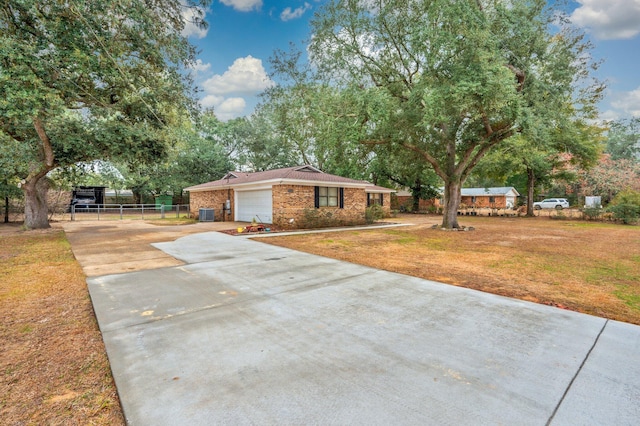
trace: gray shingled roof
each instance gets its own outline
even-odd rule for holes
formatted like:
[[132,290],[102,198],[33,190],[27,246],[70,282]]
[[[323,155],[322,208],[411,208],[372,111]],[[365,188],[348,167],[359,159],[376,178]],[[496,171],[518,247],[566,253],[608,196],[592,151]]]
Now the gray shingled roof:
[[256,172],[230,172],[223,178],[218,180],[189,187],[184,190],[190,191],[199,191],[216,188],[264,182],[281,181],[308,181],[322,183],[328,183],[347,184],[350,186],[359,186],[368,188],[377,188],[378,191],[386,190],[391,191],[390,189],[374,186],[370,183],[366,181],[350,179],[335,175],[325,173],[311,166],[307,165]]

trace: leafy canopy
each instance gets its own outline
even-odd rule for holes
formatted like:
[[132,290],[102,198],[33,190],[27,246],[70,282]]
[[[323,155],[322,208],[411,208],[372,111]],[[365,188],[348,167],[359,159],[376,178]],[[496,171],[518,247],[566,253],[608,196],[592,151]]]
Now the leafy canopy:
[[0,155],[5,160],[19,162],[23,167],[15,172],[23,181],[27,207],[25,224],[29,227],[46,227],[46,205],[35,189],[47,173],[57,167],[97,159],[119,158],[131,163],[152,161],[164,155],[173,133],[166,128],[183,121],[192,105],[189,84],[181,70],[194,59],[194,49],[182,35],[185,8],[191,8],[197,18],[200,10],[192,0],[104,0],[97,2],[78,0],[17,0],[0,4],[0,141],[4,148],[12,144],[20,144],[24,150],[20,153],[3,149]]
[[[481,159],[493,148],[516,134],[524,135],[528,141],[548,139],[569,126],[576,117],[592,118],[602,87],[590,80],[591,62],[588,55],[589,44],[563,20],[559,20],[544,0],[477,0],[392,0],[372,2],[355,0],[333,0],[314,17],[309,52],[311,61],[327,84],[345,91],[359,88],[361,108],[344,111],[356,114],[360,125],[359,142],[367,144],[391,144],[412,152],[430,165],[445,184],[445,211],[443,227],[457,227],[456,211],[461,186]],[[549,30],[552,22],[559,26],[555,31]]]

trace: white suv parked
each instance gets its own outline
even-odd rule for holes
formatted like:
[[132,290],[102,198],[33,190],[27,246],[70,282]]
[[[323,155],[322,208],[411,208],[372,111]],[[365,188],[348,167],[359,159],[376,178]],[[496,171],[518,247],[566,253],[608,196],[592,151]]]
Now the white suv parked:
[[545,199],[540,202],[534,202],[533,205],[534,209],[538,210],[541,209],[550,209],[554,208],[560,210],[564,208],[569,208],[570,206],[569,202],[563,198],[553,198],[549,199]]

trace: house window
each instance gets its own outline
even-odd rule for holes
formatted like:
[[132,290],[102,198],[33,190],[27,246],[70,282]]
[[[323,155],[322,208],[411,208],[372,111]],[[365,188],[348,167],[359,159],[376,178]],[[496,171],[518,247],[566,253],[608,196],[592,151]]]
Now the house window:
[[369,207],[374,205],[378,205],[382,206],[384,204],[383,199],[383,194],[381,193],[367,193],[367,206]]
[[343,188],[331,187],[315,187],[315,207],[336,207],[343,208],[344,193]]
[[495,198],[494,196],[490,196],[489,198],[489,202],[491,203],[495,203]]
[[338,188],[334,187],[319,187],[319,206],[324,207],[328,206],[330,207],[334,207],[338,206]]

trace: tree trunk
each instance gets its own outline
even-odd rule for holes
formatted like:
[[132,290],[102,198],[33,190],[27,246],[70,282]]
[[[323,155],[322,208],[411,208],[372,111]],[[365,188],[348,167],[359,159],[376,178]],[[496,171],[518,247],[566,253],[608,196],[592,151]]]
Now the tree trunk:
[[[178,191],[175,191],[174,194],[174,203],[179,205],[184,204],[184,191],[182,190]],[[175,194],[179,194],[180,195],[175,195]]]
[[449,181],[445,183],[444,206],[442,228],[449,229],[459,228],[458,219],[458,209],[460,202],[461,187],[462,183],[459,181]]
[[139,191],[135,189],[132,189],[133,200],[134,204],[142,204],[142,193]]
[[46,132],[44,123],[40,117],[35,116],[33,120],[34,128],[39,137],[41,143],[42,157],[42,164],[36,169],[29,174],[21,188],[23,190],[25,198],[25,211],[24,226],[28,229],[45,229],[50,227],[48,219],[47,197],[47,193],[49,186],[49,182],[46,177],[47,173],[55,168],[55,161],[53,149],[50,139]]
[[535,183],[536,183],[535,174],[532,168],[527,167],[527,211],[526,216],[530,217],[534,217],[533,203]]
[[412,206],[412,210],[414,213],[418,213],[420,209],[421,186],[421,183],[419,179],[414,182],[413,188],[412,186],[411,188],[413,205]]
[[412,212],[414,213],[418,213],[420,210],[420,198],[418,193],[417,192],[413,192],[412,197]]
[[4,219],[4,223],[9,223],[9,197],[7,196],[5,196],[5,200]]
[[47,194],[49,185],[46,177],[40,178],[33,178],[21,186],[25,197],[25,213],[24,224],[27,229],[45,229],[50,227],[48,219]]

